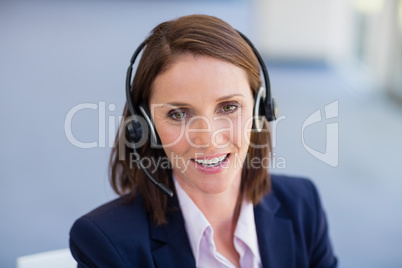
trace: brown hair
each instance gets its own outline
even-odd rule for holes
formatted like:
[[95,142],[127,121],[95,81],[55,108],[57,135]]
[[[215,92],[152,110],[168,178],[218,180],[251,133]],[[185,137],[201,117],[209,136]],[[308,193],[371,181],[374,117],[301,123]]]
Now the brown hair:
[[[208,56],[229,62],[243,69],[247,74],[251,90],[254,96],[261,85],[258,62],[250,47],[234,28],[218,18],[205,15],[192,15],[162,23],[156,27],[148,38],[132,84],[131,93],[134,107],[138,107],[140,103],[148,104],[151,93],[153,83],[157,75],[167,69],[180,55],[187,54]],[[148,180],[144,172],[136,165],[130,164],[130,155],[132,151],[126,144],[126,139],[124,119],[130,116],[126,105],[123,114],[123,119],[116,137],[110,160],[110,179],[112,187],[117,194],[122,195],[129,193],[130,201],[140,191],[145,201],[145,205],[158,225],[166,222],[165,215],[167,208],[167,197]],[[249,146],[248,156],[243,165],[241,186],[239,197],[243,197],[257,204],[265,193],[270,190],[270,179],[266,165],[255,167],[249,165],[251,160],[256,158],[265,159],[271,155],[271,145],[270,134],[267,130],[267,124],[264,124],[265,131],[259,133],[251,132],[251,144],[258,145],[265,145],[260,148]],[[150,141],[146,142],[138,151],[141,156],[156,159],[166,158],[165,152],[161,149],[150,148]],[[172,173],[171,168],[159,168],[152,174],[157,181],[170,186]]]

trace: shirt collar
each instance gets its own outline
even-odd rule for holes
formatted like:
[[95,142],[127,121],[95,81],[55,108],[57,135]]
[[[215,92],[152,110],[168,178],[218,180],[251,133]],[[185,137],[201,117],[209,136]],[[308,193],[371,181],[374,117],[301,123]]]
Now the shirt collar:
[[[200,245],[201,238],[203,237],[205,231],[208,230],[206,234],[212,241],[213,235],[213,230],[211,225],[201,211],[181,186],[173,174],[173,179],[179,204],[183,215],[186,230],[192,251],[197,263],[199,259]],[[239,217],[235,231],[234,236],[242,241],[251,251],[258,262],[261,263],[259,252],[257,235],[254,217],[254,207],[251,202],[244,200],[241,208]]]
[[[174,182],[177,196],[183,216],[185,222],[185,226],[186,230],[189,240],[192,251],[197,263],[199,259],[200,243],[202,237],[206,229],[213,231],[211,225],[201,211],[192,200],[177,181],[174,175],[173,176]],[[213,232],[209,232],[210,233],[213,237]]]
[[254,218],[254,207],[252,203],[248,201],[244,200],[241,208],[239,217],[234,234],[235,238],[237,238],[247,245],[258,262],[260,262],[260,257],[259,253],[257,233]]

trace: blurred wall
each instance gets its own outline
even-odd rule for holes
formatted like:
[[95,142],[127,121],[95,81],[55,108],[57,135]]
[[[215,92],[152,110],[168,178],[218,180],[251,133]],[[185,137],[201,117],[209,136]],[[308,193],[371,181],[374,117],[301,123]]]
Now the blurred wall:
[[256,17],[256,27],[258,34],[257,39],[264,53],[272,58],[282,60],[317,61],[327,62],[332,64],[341,63],[353,57],[354,35],[356,31],[355,26],[352,6],[349,0],[312,0],[296,1],[258,0],[254,0]]
[[322,62],[345,72],[352,72],[354,76],[360,76],[370,84],[370,89],[378,90],[397,98],[402,102],[402,0],[306,0],[300,1],[258,0],[253,0],[254,5],[256,41],[264,54],[274,61]]
[[377,4],[369,7],[357,5],[360,34],[360,38],[358,41],[358,56],[361,62],[367,67],[367,71],[374,79],[376,89],[385,91],[393,97],[399,98],[400,103],[402,100],[402,82],[401,84],[402,71],[402,1],[398,0],[376,0]]

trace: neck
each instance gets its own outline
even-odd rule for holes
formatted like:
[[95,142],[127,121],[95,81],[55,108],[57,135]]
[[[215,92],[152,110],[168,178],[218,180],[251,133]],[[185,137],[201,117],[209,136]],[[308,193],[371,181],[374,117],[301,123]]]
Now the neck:
[[179,178],[178,181],[182,187],[201,211],[213,227],[224,228],[229,228],[234,230],[236,225],[240,210],[241,200],[239,200],[240,186],[241,177],[239,173],[239,177],[233,181],[233,182],[225,191],[217,193],[208,193],[200,191],[194,191],[194,188],[188,187],[189,185],[185,183],[182,183]]
[[200,209],[212,226],[217,226],[224,225],[226,226],[231,225],[237,221],[237,218],[235,217],[235,213],[237,205],[237,196],[234,198],[226,198],[228,197],[220,198],[216,198],[202,199],[194,200],[195,203]]
[[[189,196],[201,211],[211,225],[214,231],[214,235],[213,239],[215,243],[217,251],[224,255],[227,259],[238,267],[239,267],[239,255],[234,246],[234,234],[241,207],[241,198],[239,198],[241,177],[241,173],[233,179],[231,184],[224,190],[221,188],[208,185],[212,187],[196,187],[184,179],[175,175],[177,181],[183,189]],[[218,189],[222,189],[219,191],[215,191]]]
[[240,186],[240,182],[233,191],[210,195],[202,195],[190,196],[202,212],[212,227],[214,231],[213,239],[216,246],[216,250],[227,258],[232,263],[237,267],[239,267],[239,259],[240,257],[234,246],[234,234],[240,212],[241,204],[241,199],[239,198]]

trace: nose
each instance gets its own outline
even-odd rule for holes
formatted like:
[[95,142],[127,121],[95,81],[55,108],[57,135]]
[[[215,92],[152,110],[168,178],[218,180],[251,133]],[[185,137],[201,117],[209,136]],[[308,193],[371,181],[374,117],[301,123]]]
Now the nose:
[[189,144],[197,148],[215,148],[225,143],[226,139],[225,138],[223,126],[221,120],[217,120],[216,118],[203,116],[192,117],[192,122],[189,122],[189,126],[186,132]]

